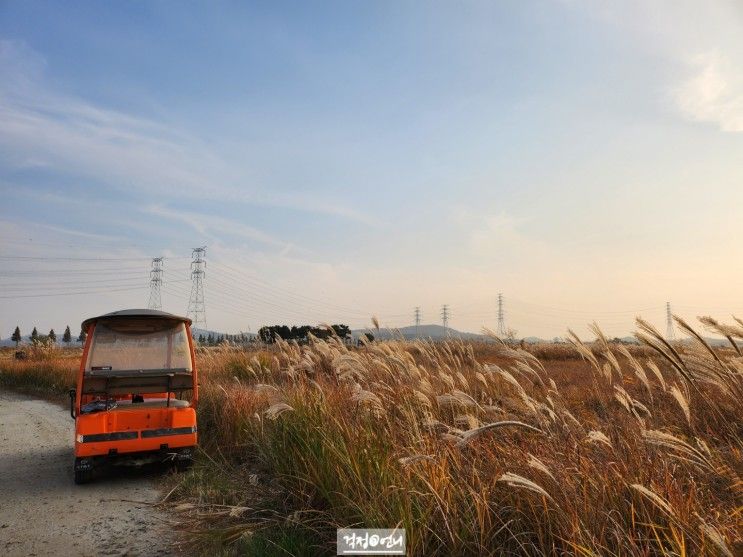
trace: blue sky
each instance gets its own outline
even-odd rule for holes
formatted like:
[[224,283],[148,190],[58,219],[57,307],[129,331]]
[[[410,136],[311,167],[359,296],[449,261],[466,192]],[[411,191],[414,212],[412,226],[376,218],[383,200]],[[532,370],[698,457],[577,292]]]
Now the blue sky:
[[521,333],[552,337],[596,319],[612,334],[626,334],[637,311],[661,325],[666,299],[683,315],[743,313],[743,297],[736,286],[742,269],[734,250],[741,233],[743,105],[743,10],[733,2],[572,2],[360,3],[2,2],[0,8],[0,251],[6,269],[0,275],[0,335],[14,328],[74,326],[88,314],[147,303],[148,257],[166,255],[163,308],[183,314],[187,308],[189,248],[208,245],[207,316],[209,327],[230,331],[255,329],[264,323],[342,321],[360,327],[375,313],[390,327],[409,324],[414,306],[421,306],[425,322],[436,322],[441,304],[452,306],[452,326],[472,330],[494,325],[496,293],[504,292],[509,324]]

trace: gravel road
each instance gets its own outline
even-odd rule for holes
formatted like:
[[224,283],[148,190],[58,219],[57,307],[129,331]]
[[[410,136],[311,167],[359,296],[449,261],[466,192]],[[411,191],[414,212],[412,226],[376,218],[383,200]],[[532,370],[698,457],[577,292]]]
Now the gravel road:
[[154,479],[138,471],[101,478],[90,484],[75,486],[72,475],[73,451],[73,422],[65,408],[49,403],[0,390],[0,554],[12,556],[75,555],[85,556],[104,555],[174,555],[178,553],[166,516],[151,506],[161,496],[155,488]]

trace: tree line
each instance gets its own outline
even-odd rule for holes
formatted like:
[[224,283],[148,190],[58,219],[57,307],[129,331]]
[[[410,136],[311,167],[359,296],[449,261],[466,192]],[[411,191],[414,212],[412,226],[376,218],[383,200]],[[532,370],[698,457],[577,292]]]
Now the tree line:
[[[334,335],[342,339],[351,339],[351,330],[349,326],[344,324],[334,324],[330,328],[305,325],[299,326],[275,325],[261,327],[258,332],[258,339],[265,343],[270,344],[275,342],[277,338],[288,341],[293,340],[302,343],[309,341],[310,335],[320,339],[327,339]],[[250,337],[245,334],[230,335],[225,333],[221,335],[210,333],[205,336],[202,332],[196,339],[200,345],[215,346],[225,341],[243,344],[250,342]],[[59,338],[52,328],[47,335],[40,334],[35,325],[32,331],[26,338],[33,345],[42,345],[55,344]],[[16,326],[11,338],[17,347],[24,339],[19,326]],[[69,346],[74,340],[68,324],[60,340]],[[87,333],[81,329],[76,339],[77,343],[84,343]],[[373,336],[367,334],[368,340],[373,340]]]
[[[31,333],[28,337],[27,337],[31,344],[38,345],[53,344],[57,342],[57,335],[52,327],[47,335],[40,334],[35,325]],[[68,324],[62,336],[61,341],[68,345],[73,341],[72,333]],[[11,337],[11,340],[16,343],[17,348],[23,337],[19,326],[16,327]],[[85,331],[81,329],[76,341],[82,343],[85,341],[86,335]]]
[[209,333],[208,335],[200,334],[196,337],[194,337],[200,345],[215,346],[220,344],[225,341],[242,344],[250,343],[250,337],[244,333],[232,335],[226,334],[216,335],[218,334]]
[[307,342],[310,335],[320,339],[327,339],[334,335],[342,339],[346,339],[351,337],[351,331],[349,325],[339,324],[333,324],[330,328],[320,327],[315,327],[308,325],[290,327],[285,325],[277,325],[261,327],[258,332],[258,336],[261,341],[268,344],[274,343],[277,338],[287,341],[292,340],[299,342]]

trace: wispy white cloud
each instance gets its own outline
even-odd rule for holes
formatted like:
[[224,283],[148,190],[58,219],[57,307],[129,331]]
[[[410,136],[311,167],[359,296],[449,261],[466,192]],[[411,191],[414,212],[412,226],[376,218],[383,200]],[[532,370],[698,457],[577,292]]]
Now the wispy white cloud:
[[318,193],[294,192],[290,194],[272,189],[270,184],[260,184],[252,174],[249,161],[226,160],[209,145],[176,125],[131,115],[99,106],[89,101],[62,93],[49,86],[44,78],[45,60],[18,41],[0,40],[0,157],[8,165],[19,168],[33,166],[44,167],[89,179],[102,186],[144,193],[211,199],[254,206],[267,206],[333,216],[368,225],[378,225],[377,218]]
[[297,249],[293,244],[285,242],[268,233],[246,224],[227,219],[222,216],[218,216],[180,210],[175,210],[159,205],[152,205],[145,208],[144,212],[154,215],[183,223],[195,230],[206,240],[218,241],[228,235],[258,242],[270,246],[280,248],[282,255],[293,249]]
[[519,227],[524,221],[504,212],[480,218],[480,224],[472,229],[470,236],[470,245],[477,253],[483,253],[495,249],[521,249],[526,240]]
[[691,60],[690,65],[694,68],[693,75],[684,82],[675,92],[675,98],[682,113],[692,120],[715,124],[724,132],[743,132],[743,73],[738,65],[731,63],[730,59],[719,52],[712,52],[696,56]]
[[138,248],[128,245],[125,237],[81,230],[29,220],[18,222],[8,219],[0,219],[0,235],[3,239],[3,255],[14,255],[48,257],[60,257],[59,249],[64,249],[64,256],[77,257],[101,257],[101,249],[107,249],[109,254],[118,257],[149,257]]
[[66,227],[57,226],[46,224],[36,224],[37,226],[65,236],[69,236],[103,242],[124,242],[128,239],[122,236],[115,236],[103,234],[87,232],[68,228]]
[[659,0],[651,2],[640,0],[629,0],[625,2],[572,0],[566,0],[564,5],[588,12],[602,22],[619,29],[622,38],[635,48],[643,48],[664,64],[656,73],[667,81],[663,92],[669,94],[662,100],[670,103],[673,110],[687,119],[714,125],[724,132],[743,132],[743,45],[741,31],[743,9],[739,0],[708,0],[701,3],[696,0]]
[[479,209],[460,207],[453,212],[452,221],[462,232],[466,240],[466,244],[471,254],[481,260],[487,260],[495,256],[499,258],[521,254],[527,252],[534,254],[536,249],[541,251],[542,243],[528,237],[525,231],[528,227],[529,221],[526,217],[514,215],[503,210],[495,212],[489,212]]

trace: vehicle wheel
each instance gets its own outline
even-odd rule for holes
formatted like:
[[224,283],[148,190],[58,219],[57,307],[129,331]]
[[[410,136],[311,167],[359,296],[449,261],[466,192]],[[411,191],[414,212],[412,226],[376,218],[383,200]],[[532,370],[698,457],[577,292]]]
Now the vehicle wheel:
[[77,469],[74,473],[74,482],[78,485],[85,484],[90,482],[92,478],[92,472],[88,470],[82,471]]
[[75,484],[80,485],[88,483],[93,479],[93,472],[92,468],[82,469],[79,466],[78,458],[75,462],[74,476],[74,480]]
[[185,460],[177,461],[175,465],[175,470],[179,473],[183,473],[188,471],[192,466],[193,462],[191,459],[189,459]]

